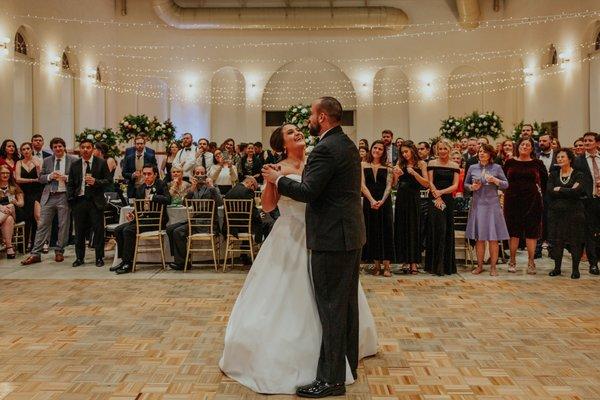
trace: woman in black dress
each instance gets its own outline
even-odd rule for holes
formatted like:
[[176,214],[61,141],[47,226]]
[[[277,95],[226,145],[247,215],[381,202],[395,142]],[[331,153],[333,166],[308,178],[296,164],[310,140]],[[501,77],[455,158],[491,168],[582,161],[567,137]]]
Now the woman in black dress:
[[553,170],[550,175],[547,187],[547,194],[550,199],[548,214],[548,237],[553,245],[552,256],[556,266],[548,275],[558,277],[561,273],[562,258],[565,245],[569,245],[572,258],[572,279],[580,279],[579,264],[581,258],[583,245],[585,241],[585,216],[582,198],[584,196],[583,173],[572,168],[572,164],[575,157],[573,152],[569,149],[560,149],[556,157],[556,161],[561,170]]
[[166,182],[170,182],[172,178],[171,175],[171,170],[175,157],[180,149],[180,147],[177,142],[171,142],[168,147],[166,156],[161,163],[161,167],[160,171],[163,175],[163,180]]
[[392,170],[387,166],[387,156],[384,143],[378,140],[373,143],[367,161],[362,163],[362,179],[363,209],[366,231],[366,242],[363,248],[362,257],[364,261],[373,261],[375,265],[373,273],[379,276],[381,269],[381,261],[384,265],[384,276],[391,277],[390,263],[394,256],[393,221],[391,195],[393,176]]
[[429,187],[427,176],[427,164],[419,158],[416,146],[409,140],[402,143],[398,163],[394,168],[394,178],[398,183],[395,204],[394,229],[394,235],[396,262],[400,264],[409,264],[411,274],[418,274],[418,266],[421,262],[421,253],[422,241],[420,229],[421,207],[420,191]]
[[15,180],[20,187],[24,194],[23,218],[25,222],[25,244],[29,249],[33,243],[37,229],[41,216],[41,207],[40,202],[43,186],[38,180],[41,169],[41,163],[38,158],[33,157],[33,149],[32,144],[28,142],[23,142],[20,147],[20,151],[22,155],[22,159],[17,162],[15,168]]
[[452,193],[458,188],[459,166],[449,158],[452,147],[446,140],[440,140],[436,145],[436,153],[438,158],[430,161],[427,167],[430,187],[430,200],[428,212],[429,217],[426,250],[425,270],[436,275],[452,274],[456,273],[454,233],[454,201]]

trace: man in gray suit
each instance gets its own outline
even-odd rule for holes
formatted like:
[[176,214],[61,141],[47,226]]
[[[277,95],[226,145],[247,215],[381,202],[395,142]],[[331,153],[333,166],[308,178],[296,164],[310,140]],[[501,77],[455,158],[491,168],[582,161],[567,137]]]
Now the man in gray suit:
[[77,157],[66,154],[66,146],[63,138],[54,138],[49,142],[54,154],[43,159],[42,171],[39,178],[40,183],[45,184],[40,202],[41,206],[41,218],[36,235],[34,245],[29,256],[21,262],[22,266],[40,262],[44,243],[50,239],[53,218],[57,215],[59,223],[59,231],[57,245],[55,249],[55,261],[61,263],[64,259],[63,252],[68,240],[68,236],[70,220],[70,210],[67,198],[67,181],[71,166]]

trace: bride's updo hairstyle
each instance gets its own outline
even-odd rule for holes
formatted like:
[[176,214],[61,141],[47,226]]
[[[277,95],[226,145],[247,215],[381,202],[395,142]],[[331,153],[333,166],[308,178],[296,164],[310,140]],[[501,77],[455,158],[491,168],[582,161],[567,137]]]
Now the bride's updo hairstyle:
[[287,157],[284,146],[284,133],[283,129],[285,124],[278,127],[272,132],[270,139],[270,145],[271,149],[282,155],[281,156],[281,161]]

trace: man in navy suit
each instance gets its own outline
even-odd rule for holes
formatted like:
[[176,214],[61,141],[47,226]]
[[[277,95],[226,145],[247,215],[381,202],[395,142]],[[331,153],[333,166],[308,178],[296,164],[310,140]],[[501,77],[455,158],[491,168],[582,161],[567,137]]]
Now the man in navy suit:
[[146,165],[152,165],[156,166],[157,162],[154,153],[150,153],[146,151],[145,143],[145,138],[139,134],[135,139],[134,143],[135,147],[133,154],[126,156],[123,162],[122,173],[123,178],[128,181],[128,188],[127,192],[128,198],[133,198],[135,194],[135,189],[137,184],[141,183],[142,177],[142,168]]
[[34,157],[38,158],[40,162],[44,160],[43,159],[52,155],[52,153],[47,151],[43,149],[44,143],[44,139],[42,135],[38,134],[34,134],[31,138],[32,147],[33,153],[33,157]]
[[[144,135],[138,135],[135,140],[137,141],[139,136],[140,138],[144,139],[144,152],[155,157],[155,150],[146,146],[145,147],[146,140],[146,136]],[[125,150],[125,157],[126,157],[135,153],[136,151],[137,146],[135,146],[135,142],[134,141],[134,146],[130,147]]]
[[589,272],[594,275],[599,275],[600,271],[598,267],[598,259],[600,247],[600,154],[598,150],[598,145],[600,142],[600,135],[594,132],[587,132],[583,137],[585,153],[577,157],[573,165],[574,169],[581,171],[584,175],[583,185],[585,194],[584,204],[585,208],[586,226],[586,241],[585,246],[586,252],[590,265]]

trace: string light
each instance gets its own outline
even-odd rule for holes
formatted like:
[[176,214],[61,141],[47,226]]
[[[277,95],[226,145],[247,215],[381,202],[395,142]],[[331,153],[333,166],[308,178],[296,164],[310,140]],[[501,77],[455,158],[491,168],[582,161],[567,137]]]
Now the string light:
[[[540,48],[531,50],[520,49],[506,50],[500,50],[481,52],[477,51],[468,53],[461,53],[455,52],[426,58],[422,56],[418,57],[406,57],[406,59],[413,59],[419,61],[412,64],[405,64],[386,66],[387,67],[409,67],[415,65],[425,65],[433,63],[436,60],[452,60],[456,63],[479,62],[490,61],[494,59],[500,58],[504,59],[516,57],[522,57],[541,54],[548,51],[548,47],[546,46]],[[165,75],[153,75],[147,72],[167,73],[171,74],[185,72],[181,69],[174,70],[164,68],[152,69],[154,68],[136,69],[129,67],[117,67],[109,65],[102,66],[102,69],[108,70],[116,72],[125,77],[138,77],[165,80],[171,79]],[[299,73],[314,75],[329,72],[339,73],[341,71],[337,69],[301,70],[289,70],[284,68],[276,71],[265,71],[261,73],[266,76],[265,81],[271,79],[279,74],[293,75]],[[587,49],[596,42],[583,42],[572,47],[577,50]],[[376,71],[382,68],[378,66],[367,67],[367,71]],[[278,81],[279,84],[293,83],[297,83],[298,79],[290,82]],[[481,75],[497,73],[495,72],[485,72]],[[346,67],[347,71],[352,71],[353,67]],[[308,61],[304,61],[300,60],[299,63],[311,63]],[[140,73],[130,73],[124,71],[132,71],[132,70]],[[356,67],[364,71],[365,67]],[[210,83],[210,79],[204,82]],[[70,50],[65,53],[70,54]],[[446,79],[443,77],[436,79]],[[195,70],[198,72],[206,72]]]
[[[600,16],[600,10],[583,10],[585,11],[528,17],[491,20],[480,22],[478,29],[470,31],[463,29],[457,22],[437,22],[414,24],[397,25],[397,27],[409,28],[438,27],[451,26],[451,29],[430,31],[424,30],[413,32],[404,32],[388,35],[371,35],[365,38],[322,39],[297,41],[277,42],[246,42],[239,44],[219,44],[211,45],[187,44],[185,49],[231,49],[268,47],[277,46],[346,44],[365,43],[381,39],[385,40],[403,38],[417,38],[427,36],[444,35],[452,33],[462,33],[477,32],[483,30],[504,29],[522,26],[530,26],[570,19],[576,19]],[[136,28],[175,29],[167,25],[150,22],[123,22],[111,20],[93,20],[70,18],[40,16],[28,14],[24,15],[12,15],[6,12],[5,15],[13,19],[33,19],[48,22],[87,24],[95,24],[111,28],[117,27],[122,28]],[[133,47],[145,51],[161,45],[138,45]],[[286,26],[262,26],[263,29],[277,30],[290,28]],[[321,29],[330,29],[330,27],[324,26],[319,28],[299,27],[309,31],[317,31]],[[355,26],[366,30],[373,31],[369,27]],[[252,30],[258,27],[253,25]],[[173,45],[162,45],[171,47]],[[239,29],[244,30],[244,26]],[[348,30],[353,29],[349,26]]]
[[[106,83],[88,82],[92,86],[123,94],[133,94],[145,97],[164,99],[167,97],[170,101],[198,103],[210,101],[211,105],[225,105],[250,108],[281,109],[276,105],[247,103],[243,101],[238,103],[240,96],[232,97],[213,95],[206,97],[196,97],[182,96],[171,90],[152,91],[140,90],[138,85],[136,89],[125,87],[131,82],[110,82]],[[455,98],[459,98],[476,94],[501,92],[513,88],[527,87],[531,82],[521,77],[510,77],[489,81],[473,82],[458,84],[448,87],[456,89],[475,86],[482,86],[481,90],[465,91],[455,94],[449,94],[445,96],[429,96],[425,98],[412,98],[401,100],[359,103],[356,107],[365,107],[397,105],[412,103],[420,103]],[[564,68],[547,68],[539,72],[538,77],[549,77],[564,73]],[[483,89],[484,85],[507,83],[515,80],[519,82],[511,85],[505,85],[499,88]],[[40,63],[32,60],[14,59],[4,59],[4,60],[29,64],[40,67]],[[65,78],[79,80],[87,79],[74,76],[69,73],[64,73],[60,71],[55,75]],[[600,58],[599,54],[589,56],[573,62],[583,63]],[[290,98],[274,98],[264,99],[262,100],[279,101],[290,103]],[[529,74],[533,75],[533,70],[529,69],[525,72],[525,77]],[[414,93],[420,90],[409,88],[408,93]]]

